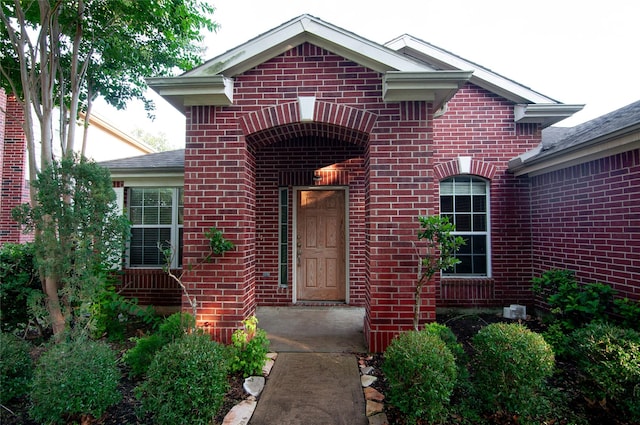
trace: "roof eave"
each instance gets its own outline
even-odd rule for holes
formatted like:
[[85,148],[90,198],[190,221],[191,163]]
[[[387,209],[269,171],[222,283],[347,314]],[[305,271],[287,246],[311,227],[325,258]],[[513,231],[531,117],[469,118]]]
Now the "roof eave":
[[389,48],[415,58],[417,60],[431,64],[440,69],[450,70],[457,69],[469,69],[474,71],[473,75],[470,80],[471,83],[501,96],[515,103],[560,103],[553,99],[479,65],[438,47],[409,35],[405,34],[385,44]]
[[227,106],[233,104],[233,80],[222,75],[198,76],[190,76],[188,77],[183,75],[174,77],[159,77],[147,79],[147,84],[162,97],[175,107],[179,112],[184,113],[184,107],[189,106],[211,105],[218,106]]
[[109,169],[112,180],[116,180],[126,178],[145,176],[143,177],[159,177],[180,176],[184,176],[184,167],[136,167],[134,168],[111,168]]
[[640,148],[640,123],[596,138],[588,142],[575,145],[569,148],[552,152],[541,151],[540,147],[511,159],[508,163],[508,169],[517,176],[527,175],[531,177],[597,159]]
[[208,61],[204,64],[184,74],[184,77],[219,74],[231,77],[241,74],[246,71],[305,42],[309,42],[368,68],[381,73],[391,70],[416,71],[423,71],[431,68],[423,64],[405,57],[390,49],[365,39],[336,26],[309,15],[302,15]]
[[519,104],[514,106],[514,120],[518,123],[534,123],[541,124],[544,129],[567,118],[580,111],[584,108],[585,104],[561,104],[554,103],[550,104]]
[[438,110],[469,80],[472,75],[473,71],[440,71],[418,72],[408,72],[388,71],[383,78],[383,98],[386,102],[409,101],[424,101],[432,103],[434,110]]

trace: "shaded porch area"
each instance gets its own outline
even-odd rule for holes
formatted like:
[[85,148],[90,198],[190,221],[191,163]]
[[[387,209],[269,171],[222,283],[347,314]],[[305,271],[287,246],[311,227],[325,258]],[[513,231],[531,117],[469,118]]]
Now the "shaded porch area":
[[275,307],[259,306],[255,312],[259,322],[258,326],[266,331],[271,344],[270,350],[277,352],[307,352],[326,353],[367,352],[367,348],[363,330],[365,311],[363,307],[339,306],[297,306]]

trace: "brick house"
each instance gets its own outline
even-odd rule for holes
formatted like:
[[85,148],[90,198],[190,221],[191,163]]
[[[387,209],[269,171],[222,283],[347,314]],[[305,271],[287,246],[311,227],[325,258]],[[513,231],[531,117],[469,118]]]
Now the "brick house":
[[[543,245],[548,242],[540,205],[546,180],[517,165],[514,158],[529,158],[542,142],[542,130],[579,111],[583,105],[566,105],[412,36],[402,36],[382,46],[309,15],[300,16],[180,76],[150,79],[150,86],[186,115],[186,149],[103,163],[111,169],[114,185],[132,221],[132,238],[123,279],[124,291],[144,303],[189,308],[179,290],[161,270],[163,261],[157,243],[169,243],[176,251],[172,266],[186,270],[183,280],[198,302],[197,321],[217,339],[227,342],[241,320],[253,313],[257,305],[280,306],[335,303],[365,307],[364,333],[371,351],[382,351],[396,333],[412,327],[412,300],[418,260],[415,246],[419,215],[444,213],[452,218],[468,245],[458,254],[461,264],[445,272],[423,294],[422,321],[434,320],[437,307],[487,307],[518,303],[532,305],[530,278],[546,266],[563,264],[538,261],[550,254]],[[193,268],[208,252],[204,231],[214,226],[236,245],[234,250]]]

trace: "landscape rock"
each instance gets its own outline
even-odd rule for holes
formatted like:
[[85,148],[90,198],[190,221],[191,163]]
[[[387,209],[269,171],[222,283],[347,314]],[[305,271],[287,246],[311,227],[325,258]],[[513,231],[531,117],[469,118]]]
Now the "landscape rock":
[[366,416],[369,417],[383,412],[384,408],[384,405],[385,404],[370,400],[367,400],[366,405]]
[[224,419],[222,425],[248,425],[250,419],[257,405],[257,401],[253,397],[248,399],[244,400],[232,408],[227,414]]
[[256,397],[260,395],[260,394],[264,388],[265,384],[265,378],[261,376],[252,376],[245,379],[243,386],[244,390],[249,394]]
[[374,401],[378,402],[382,402],[384,400],[385,396],[377,390],[375,388],[369,387],[365,387],[364,390],[365,399]]
[[362,374],[367,375],[372,374],[370,373],[374,371],[374,368],[371,366],[367,366],[363,368],[362,367],[361,372]]
[[361,383],[362,387],[368,387],[374,383],[377,379],[377,377],[369,375],[362,375],[361,378]]
[[268,376],[270,374],[271,370],[275,363],[274,360],[270,359],[267,359],[262,369],[262,372],[264,376]]
[[381,413],[368,417],[369,423],[369,425],[389,425],[389,422],[387,417],[385,413]]

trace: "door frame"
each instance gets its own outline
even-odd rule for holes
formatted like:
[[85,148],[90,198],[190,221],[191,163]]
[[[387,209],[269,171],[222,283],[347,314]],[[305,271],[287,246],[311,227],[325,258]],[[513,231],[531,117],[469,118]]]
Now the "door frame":
[[320,191],[330,191],[343,192],[344,198],[344,211],[345,215],[344,222],[345,239],[344,244],[345,254],[344,252],[345,264],[345,300],[344,302],[347,306],[350,302],[349,267],[349,197],[349,188],[346,186],[293,186],[292,189],[292,242],[289,256],[292,273],[292,304],[298,304],[297,278],[298,272],[296,247],[298,222],[298,191],[309,191],[313,190]]

